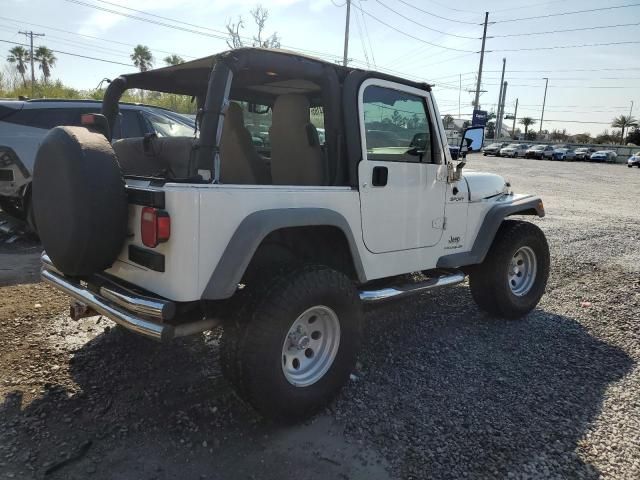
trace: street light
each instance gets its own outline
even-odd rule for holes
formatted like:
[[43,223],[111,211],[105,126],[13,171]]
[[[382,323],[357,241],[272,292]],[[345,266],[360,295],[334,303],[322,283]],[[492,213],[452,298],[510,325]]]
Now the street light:
[[543,80],[544,78],[546,82],[545,85],[545,89],[543,103],[541,116],[540,120],[540,124],[539,133],[542,133],[542,126],[543,122],[544,112],[546,101],[546,96],[547,92],[548,82],[549,79],[547,77],[543,77]]

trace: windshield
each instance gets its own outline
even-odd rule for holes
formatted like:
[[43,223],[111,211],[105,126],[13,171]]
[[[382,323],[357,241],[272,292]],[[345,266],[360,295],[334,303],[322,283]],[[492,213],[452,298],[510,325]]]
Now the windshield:
[[194,135],[194,127],[187,124],[185,118],[185,122],[179,122],[176,117],[172,118],[167,117],[148,112],[147,113],[147,117],[158,137],[170,137],[185,136],[189,137]]
[[533,150],[544,150],[545,146],[543,145],[537,145],[530,148]]
[[520,145],[518,144],[511,144],[506,147],[507,148],[519,148]]
[[502,144],[498,143],[493,143],[488,146],[490,148],[502,147]]

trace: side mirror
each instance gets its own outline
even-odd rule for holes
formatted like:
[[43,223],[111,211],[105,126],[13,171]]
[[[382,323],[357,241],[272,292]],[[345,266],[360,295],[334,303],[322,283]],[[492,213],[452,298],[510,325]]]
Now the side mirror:
[[474,127],[469,127],[464,130],[460,146],[460,152],[469,152],[480,151],[483,145],[484,141],[484,127],[480,126]]
[[484,142],[484,126],[477,126],[473,127],[469,127],[464,130],[459,148],[459,153],[455,159],[462,159],[457,165],[455,169],[451,168],[451,173],[449,176],[450,181],[457,181],[461,178],[462,170],[466,164],[466,157],[467,153],[481,150]]

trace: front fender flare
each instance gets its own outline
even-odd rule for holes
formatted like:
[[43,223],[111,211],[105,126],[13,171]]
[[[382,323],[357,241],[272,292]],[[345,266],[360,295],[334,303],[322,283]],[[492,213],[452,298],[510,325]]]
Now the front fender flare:
[[519,199],[514,202],[494,205],[486,214],[475,240],[472,249],[468,252],[457,253],[440,257],[437,263],[437,268],[454,268],[482,263],[489,249],[502,222],[507,216],[516,215],[536,215],[543,218],[545,214],[543,203],[540,197],[534,196]]
[[319,208],[286,208],[256,211],[246,217],[240,224],[232,236],[212,274],[201,296],[205,300],[213,300],[229,298],[233,295],[257,249],[266,236],[272,232],[283,228],[311,226],[334,226],[338,228],[345,234],[352,257],[356,273],[361,281],[365,280],[364,270],[355,239],[354,235],[348,222],[344,216],[334,210]]

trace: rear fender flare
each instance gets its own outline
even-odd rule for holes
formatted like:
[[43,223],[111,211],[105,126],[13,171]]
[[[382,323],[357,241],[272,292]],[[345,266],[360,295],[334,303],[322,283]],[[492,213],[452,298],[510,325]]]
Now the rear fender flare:
[[347,240],[357,276],[361,281],[365,280],[364,270],[354,235],[348,222],[345,217],[336,211],[320,208],[289,208],[257,211],[247,216],[236,229],[215,268],[201,296],[202,300],[213,300],[229,298],[234,294],[246,270],[259,246],[266,236],[279,229],[291,227],[318,226],[333,226],[338,228],[344,233]]

